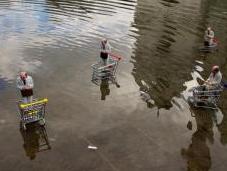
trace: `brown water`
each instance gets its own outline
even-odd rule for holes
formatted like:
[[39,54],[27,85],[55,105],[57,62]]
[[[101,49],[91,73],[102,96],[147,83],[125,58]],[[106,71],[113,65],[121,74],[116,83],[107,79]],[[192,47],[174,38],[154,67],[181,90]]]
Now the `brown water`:
[[[227,93],[223,92],[219,111],[201,109],[192,111],[184,99],[188,96],[187,89],[195,85],[197,76],[207,77],[213,64],[219,64],[225,80],[226,79],[227,31],[227,2],[223,0],[96,0],[42,0],[34,1],[28,0],[20,1],[2,0],[0,4],[0,143],[0,171],[48,170],[99,171],[120,171],[173,170],[224,171],[227,167],[225,161],[227,157],[227,111],[226,104]],[[15,87],[16,74],[22,70],[26,70],[33,76],[35,84],[35,93],[37,97],[49,97],[46,119],[46,126],[44,130],[32,126],[27,132],[19,131],[19,117],[16,104],[20,97]],[[90,66],[98,60],[100,39],[108,37],[115,53],[123,56],[117,75],[120,89],[113,85],[103,85],[99,87],[91,83],[91,70]],[[212,26],[219,41],[219,51],[212,53],[200,53],[197,48],[202,45],[204,30],[208,25]],[[141,99],[140,91],[146,91],[155,103],[154,105],[145,102]],[[47,137],[51,148],[38,152],[42,142]],[[87,149],[88,145],[96,145],[99,149],[94,151]]]

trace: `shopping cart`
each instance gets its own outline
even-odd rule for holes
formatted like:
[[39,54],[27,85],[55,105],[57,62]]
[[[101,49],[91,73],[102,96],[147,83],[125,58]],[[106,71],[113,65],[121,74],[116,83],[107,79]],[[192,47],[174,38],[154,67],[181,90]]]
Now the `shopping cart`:
[[48,101],[48,100],[46,97],[45,99],[37,100],[33,100],[33,102],[31,103],[25,104],[21,102],[23,101],[19,101],[18,104],[19,109],[20,113],[21,121],[21,125],[24,130],[26,130],[26,124],[32,123],[35,122],[39,122],[40,125],[45,125],[45,111],[46,105]]
[[206,53],[217,51],[218,49],[218,41],[215,37],[213,43],[214,44],[207,46],[203,46],[199,48],[199,51],[204,52],[208,52]]
[[108,84],[109,83],[117,84],[116,77],[116,73],[119,62],[121,59],[121,58],[115,55],[111,54],[109,54],[109,59],[108,57],[107,65],[105,65],[101,62],[94,64],[91,66],[93,71],[92,78],[92,80],[91,80],[94,84],[99,85],[101,84],[102,80],[108,80]]
[[220,85],[216,87],[211,89],[207,89],[204,85],[196,87],[193,90],[193,96],[189,98],[189,102],[194,106],[192,107],[201,108],[199,107],[204,108],[216,109],[218,108],[218,104],[220,97],[221,94],[224,89],[225,88],[221,85]]

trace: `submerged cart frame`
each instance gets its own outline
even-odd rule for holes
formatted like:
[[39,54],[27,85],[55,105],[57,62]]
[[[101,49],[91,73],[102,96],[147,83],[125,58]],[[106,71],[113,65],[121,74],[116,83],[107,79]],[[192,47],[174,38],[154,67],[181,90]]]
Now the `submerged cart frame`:
[[41,126],[42,125],[45,125],[45,119],[46,105],[48,101],[48,99],[44,99],[40,100],[33,100],[33,102],[31,103],[25,104],[20,101],[18,102],[18,106],[20,111],[21,123],[22,128],[25,129],[26,129],[26,124],[32,123],[35,122],[39,122]]
[[106,66],[101,62],[94,64],[91,66],[93,71],[92,78],[92,80],[91,80],[94,84],[99,85],[101,84],[102,80],[108,80],[109,83],[117,84],[116,75],[117,68],[120,60],[121,60],[121,58],[114,55],[109,55],[108,61]]
[[206,86],[200,86],[196,87],[193,91],[193,95],[191,99],[191,102],[193,106],[197,108],[198,107],[205,108],[216,109],[218,108],[218,104],[220,97],[221,93],[223,90],[224,89],[223,86],[219,85],[219,86],[215,88],[210,90],[206,90],[205,87]]

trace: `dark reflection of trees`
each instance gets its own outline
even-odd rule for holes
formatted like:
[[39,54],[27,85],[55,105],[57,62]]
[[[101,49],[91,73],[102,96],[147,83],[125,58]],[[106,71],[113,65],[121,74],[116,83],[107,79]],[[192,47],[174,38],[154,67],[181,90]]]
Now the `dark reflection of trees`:
[[23,147],[26,153],[26,156],[30,158],[32,160],[34,160],[36,156],[36,153],[43,151],[48,150],[51,148],[49,143],[46,131],[44,126],[41,126],[37,124],[30,124],[32,125],[28,125],[26,130],[24,130],[21,128],[20,127],[20,132],[23,138],[24,142]]
[[[174,0],[158,0],[163,6],[159,8],[160,4],[155,4],[155,1],[143,0],[138,0],[135,15],[135,23],[134,27],[139,31],[135,32],[138,34],[135,50],[135,54],[133,62],[134,66],[133,73],[135,80],[142,90],[148,92],[151,97],[159,108],[164,108],[168,109],[172,106],[171,102],[172,96],[178,96],[179,94],[184,88],[183,86],[184,82],[191,79],[190,73],[194,60],[202,60],[199,52],[192,47],[198,46],[203,44],[203,39],[204,31],[208,25],[214,26],[216,31],[216,37],[221,30],[226,30],[223,17],[218,19],[217,15],[222,15],[222,11],[214,11],[219,9],[221,5],[225,3],[227,7],[227,2],[215,0],[201,0],[198,7],[199,16],[195,18],[195,14],[184,13],[184,10],[188,10],[193,7],[194,3],[190,4],[190,2],[184,3],[184,1]],[[203,76],[209,74],[211,65],[215,63],[220,65],[222,69],[225,58],[209,58],[204,64],[204,69]],[[192,43],[187,45],[191,46],[191,53],[186,53],[184,43],[181,39],[179,33],[186,37],[186,39],[190,40],[190,36],[194,37],[198,36],[198,39],[192,39]],[[187,19],[190,23],[186,23],[183,19]],[[195,40],[200,42],[199,43],[193,44]],[[181,14],[185,15],[182,18]],[[147,10],[150,6],[152,7],[148,10]],[[181,47],[176,47],[177,45]],[[144,81],[146,85],[143,84]]]
[[58,2],[60,0],[47,0],[46,2],[51,5],[56,6],[54,7],[60,8],[60,6]]
[[194,113],[197,126],[197,130],[193,133],[191,140],[192,141],[188,148],[187,149],[183,148],[181,151],[182,155],[187,161],[187,169],[188,171],[192,171],[196,170],[199,171],[208,171],[211,167],[211,159],[210,152],[209,148],[207,144],[207,140],[211,143],[213,144],[214,140],[213,133],[213,125],[212,114],[208,112],[203,109],[199,110],[195,110]]
[[220,141],[223,145],[227,145],[227,115],[226,114],[222,114],[224,115],[222,122],[218,125],[218,129],[220,133],[221,137],[220,136]]
[[227,100],[226,102],[227,96],[227,91],[225,90],[222,95],[221,100],[221,105],[219,106],[222,106],[222,111],[224,111],[223,114],[223,118],[222,122],[218,125],[217,126],[220,133],[220,141],[223,145],[227,145]]
[[[111,5],[109,4],[107,9],[106,6],[104,6],[108,4],[102,4],[106,1],[104,0],[103,2],[95,0],[91,1],[87,0],[46,0],[46,3],[50,5],[54,6],[61,10],[63,14],[67,15],[68,12],[71,15],[76,14],[74,15],[86,17],[91,18],[85,15],[91,13],[100,13],[104,15],[110,15],[114,13],[117,13],[113,10],[112,6],[114,6],[114,4]],[[99,10],[95,10],[98,8],[99,8]],[[53,10],[51,9],[46,9],[49,10]],[[78,9],[79,9],[79,11],[75,10]],[[110,2],[108,1],[108,3],[112,3]]]
[[161,2],[159,2],[165,6],[166,6],[170,7],[173,6],[174,3],[179,3],[179,1],[175,0],[161,0]]
[[[220,101],[221,101],[220,104],[221,109],[223,112],[222,111],[223,117],[222,122],[217,125],[218,129],[220,133],[220,141],[222,144],[223,145],[227,145],[227,99],[226,101],[227,97],[227,90],[225,89],[222,94]],[[225,76],[224,79],[226,82]],[[226,73],[225,71],[224,73]]]
[[12,2],[8,1],[0,1],[0,10],[1,8],[5,9],[6,7],[10,7]]
[[[183,62],[182,65],[178,64],[178,58],[182,61],[182,56],[180,57],[174,54],[172,47],[176,43],[177,31],[178,33],[177,27],[178,23],[177,23],[175,18],[172,13],[167,10],[172,7],[166,7],[165,13],[157,13],[160,17],[155,16],[155,14],[151,12],[144,12],[143,5],[140,6],[140,4],[145,4],[153,6],[153,2],[146,0],[139,0],[137,5],[137,9],[135,15],[135,26],[138,30],[137,34],[139,35],[137,39],[135,51],[135,55],[133,58],[135,62],[133,62],[134,66],[133,73],[135,80],[140,87],[140,90],[147,92],[155,102],[158,108],[163,108],[168,109],[172,107],[171,100],[173,96],[178,96],[181,91],[183,90],[183,86],[182,86],[190,72],[190,70],[185,67]],[[169,1],[173,6],[179,3]],[[188,73],[186,76],[185,74],[188,69]],[[155,35],[153,29],[155,29]],[[143,84],[145,81],[146,85]]]

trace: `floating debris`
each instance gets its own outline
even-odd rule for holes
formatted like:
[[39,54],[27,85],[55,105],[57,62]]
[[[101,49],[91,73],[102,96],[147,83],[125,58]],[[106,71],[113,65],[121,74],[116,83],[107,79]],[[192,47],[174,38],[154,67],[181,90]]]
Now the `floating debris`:
[[98,147],[90,145],[89,144],[88,149],[95,150],[99,149],[98,148]]
[[141,91],[140,90],[140,95],[143,101],[147,101],[146,102],[151,99],[150,95],[148,93]]
[[141,91],[140,90],[140,95],[143,101],[144,101],[151,104],[152,105],[156,104],[155,103],[154,100],[152,100],[149,94],[145,92]]
[[200,64],[205,64],[201,61],[197,60],[194,61]]

